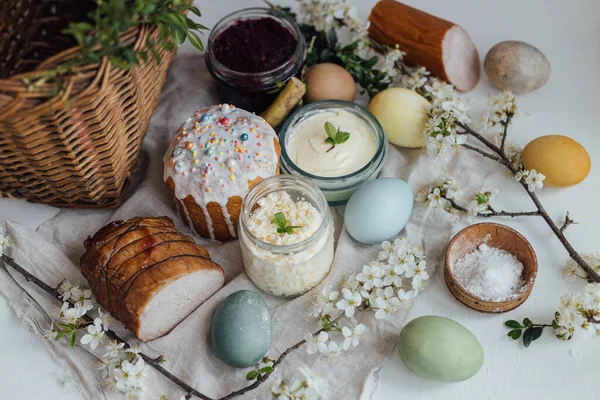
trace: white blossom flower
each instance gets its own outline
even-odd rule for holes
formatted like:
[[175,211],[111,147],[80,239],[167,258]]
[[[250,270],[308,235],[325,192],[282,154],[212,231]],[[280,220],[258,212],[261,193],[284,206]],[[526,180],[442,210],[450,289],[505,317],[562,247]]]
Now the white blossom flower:
[[57,290],[61,295],[60,297],[65,301],[69,300],[69,299],[71,295],[71,290],[73,287],[72,283],[66,280],[64,280],[58,285]]
[[115,340],[111,340],[104,348],[108,351],[101,357],[104,359],[110,362],[118,358],[119,354],[119,352],[123,349],[124,345],[124,343],[123,342],[119,343]]
[[327,383],[324,378],[320,373],[315,373],[313,369],[305,366],[302,366],[297,369],[303,375],[307,393],[305,400],[321,398],[323,397],[323,393],[327,386]]
[[59,312],[59,317],[65,322],[69,323],[73,323],[80,319],[80,318],[86,314],[87,310],[82,308],[71,307],[71,304],[67,302],[64,302]]
[[313,308],[310,314],[316,318],[318,318],[322,315],[326,315],[331,313],[333,311],[335,302],[339,296],[339,292],[331,290],[331,285],[327,284],[322,289],[319,293],[318,291],[312,304]]
[[400,265],[399,263],[400,259],[398,257],[398,263],[386,269],[386,273],[383,279],[384,286],[388,286],[393,285],[397,287],[401,287],[403,283],[403,275],[405,271],[404,264]]
[[114,368],[115,389],[124,393],[130,393],[145,387],[146,367],[144,360],[140,357],[136,357],[133,361],[125,360],[122,362],[120,368]]
[[310,333],[305,334],[305,339],[307,343],[307,354],[314,354],[318,351],[322,353],[326,352],[327,344],[329,340],[329,336],[327,332],[323,331],[317,335],[313,335]]
[[342,288],[347,288],[353,291],[357,290],[360,285],[360,282],[356,279],[356,275],[357,274],[353,273],[349,275],[348,275],[343,279],[342,284]]
[[[457,182],[452,178],[445,178],[443,184],[443,188],[445,191],[445,197],[449,199],[455,199],[459,191],[459,186]],[[460,135],[463,136],[465,135]]]
[[446,199],[442,197],[442,194],[440,189],[436,187],[428,196],[429,203],[429,207],[433,208],[438,207],[442,208],[446,206],[447,202],[447,200]]
[[503,92],[490,98],[491,113],[485,118],[485,127],[499,128],[502,130],[498,133],[503,133],[503,127],[509,119],[510,117],[514,116],[517,110],[516,99],[514,95],[508,90],[504,90]]
[[346,317],[351,318],[355,315],[355,308],[359,307],[362,302],[362,298],[359,292],[353,292],[346,288],[343,288],[342,291],[343,299],[336,303],[336,308],[341,309],[339,310],[344,310]]
[[415,91],[419,91],[426,83],[428,79],[429,73],[424,67],[419,67],[413,71],[410,75],[405,74],[402,76],[401,85],[405,88]]
[[381,245],[381,246],[383,250],[378,253],[378,260],[382,261],[386,261],[389,259],[390,255],[394,254],[394,249],[392,245],[389,241],[384,241]]
[[333,341],[329,341],[328,345],[327,343],[327,348],[326,353],[322,353],[324,354],[328,354],[331,359],[335,359],[338,358],[342,351],[342,349],[337,343]]
[[103,330],[107,331],[112,320],[112,316],[108,313],[104,313],[101,309],[102,308],[98,308],[98,317],[101,321],[102,326]]
[[400,305],[400,300],[396,297],[386,300],[379,296],[374,303],[373,308],[377,309],[375,316],[376,319],[385,319],[390,315],[397,311]]
[[91,299],[92,293],[90,289],[81,289],[78,285],[72,287],[70,291],[70,299],[76,304],[74,304],[76,308],[81,308],[87,311],[93,309],[95,303]]
[[405,302],[411,299],[415,296],[415,294],[413,290],[406,291],[403,289],[399,289],[397,292],[398,299],[402,302]]
[[[588,277],[586,272],[573,260],[569,259],[567,266],[563,269],[562,274],[565,279],[571,281],[578,279],[583,279],[587,280]],[[595,272],[600,273],[600,253],[596,253],[592,254],[588,253],[584,253],[580,255],[584,260]]]
[[419,264],[414,263],[407,265],[407,269],[404,275],[408,278],[412,278],[412,285],[415,290],[421,289],[424,280],[429,279],[429,275],[426,270],[426,265],[423,261],[418,263]]
[[525,177],[525,182],[528,186],[528,190],[531,192],[536,191],[534,190],[539,189],[543,188],[543,181],[545,177],[542,173],[538,173],[535,169],[531,169]]
[[359,341],[361,336],[364,332],[366,328],[363,324],[357,324],[354,328],[350,328],[345,325],[342,329],[342,333],[345,338],[342,346],[343,350],[348,350],[351,346],[355,347],[359,345]]
[[600,335],[600,284],[596,283],[592,283],[587,285],[584,291],[576,294],[567,294],[561,298],[561,303],[555,315],[554,324],[557,325],[556,334],[560,339],[567,340],[571,339],[576,332],[585,332],[597,335]]
[[103,339],[105,333],[102,328],[102,321],[99,317],[94,320],[94,323],[87,326],[87,331],[88,333],[83,336],[80,340],[81,344],[89,344],[91,349],[95,350],[98,345],[100,344]]
[[397,45],[385,54],[383,58],[383,65],[378,68],[381,71],[385,73],[390,77],[395,77],[398,73],[398,69],[396,63],[399,61],[401,61],[406,53],[400,50],[399,46]]
[[363,266],[362,272],[357,275],[356,279],[363,284],[364,289],[368,290],[374,287],[381,287],[383,284],[382,278],[384,274],[384,270],[376,264],[374,265],[367,265]]

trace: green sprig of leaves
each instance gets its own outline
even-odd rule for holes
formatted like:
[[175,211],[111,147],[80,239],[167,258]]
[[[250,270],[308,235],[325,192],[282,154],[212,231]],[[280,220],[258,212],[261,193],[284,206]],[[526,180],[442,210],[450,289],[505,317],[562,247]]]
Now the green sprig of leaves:
[[249,371],[246,375],[246,380],[251,381],[256,379],[264,375],[269,375],[274,371],[274,367],[271,365],[264,365],[265,364],[271,364],[274,362],[267,356],[261,360],[264,366],[260,368],[260,364],[257,364],[256,369]]
[[364,58],[357,54],[360,43],[360,41],[356,41],[345,46],[341,46],[338,39],[336,31],[333,29],[328,32],[316,30],[315,25],[303,24],[298,21],[297,16],[289,7],[285,7],[275,6],[268,1],[266,2],[270,7],[278,9],[297,21],[301,31],[307,43],[313,43],[307,54],[305,63],[306,67],[310,67],[316,64],[328,62],[337,64],[343,67],[351,74],[353,78],[363,89],[362,93],[367,93],[371,98],[381,91],[391,86],[392,82],[385,72],[379,70],[374,68],[379,60],[379,56],[373,56],[369,58]]
[[277,233],[292,234],[294,234],[293,229],[300,228],[303,226],[296,226],[288,225],[288,221],[283,212],[277,212],[274,216],[271,222],[277,226]]
[[[152,57],[157,64],[161,63],[160,49],[172,51],[187,40],[198,49],[203,50],[204,46],[198,34],[208,29],[185,15],[187,11],[200,17],[200,9],[190,4],[190,0],[104,0],[97,2],[96,8],[89,13],[86,21],[70,23],[63,33],[73,36],[77,44],[81,46],[80,53],[75,57],[42,74],[39,78],[25,82],[30,91],[49,81],[59,85],[61,75],[68,73],[81,66],[97,63],[106,57],[118,69],[132,69],[135,65],[149,62]],[[144,45],[134,50],[134,44],[122,42],[122,35],[130,29],[141,24],[158,26],[158,35],[148,36]]]
[[68,338],[70,346],[74,348],[76,341],[76,335],[78,328],[75,324],[67,324],[56,322],[59,328],[55,329],[57,333],[54,339],[58,340],[64,337]]
[[336,145],[345,143],[350,137],[350,133],[348,132],[341,131],[339,127],[337,128],[331,123],[327,121],[324,127],[326,133],[328,137],[324,141],[332,145],[327,151],[328,152],[332,150]]
[[539,324],[533,324],[529,318],[525,318],[522,323],[522,324],[515,320],[509,320],[504,323],[506,327],[512,329],[508,332],[507,336],[516,341],[517,340],[522,337],[524,347],[529,347],[532,342],[540,338],[542,334],[545,327],[550,327],[553,325]]

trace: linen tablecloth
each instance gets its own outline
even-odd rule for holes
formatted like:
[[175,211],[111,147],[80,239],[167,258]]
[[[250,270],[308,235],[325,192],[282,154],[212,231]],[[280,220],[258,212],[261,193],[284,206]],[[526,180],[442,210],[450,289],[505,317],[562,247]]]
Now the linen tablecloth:
[[[33,232],[15,223],[8,223],[8,230],[16,245],[9,253],[25,268],[54,287],[65,278],[85,284],[78,270],[79,258],[83,252],[83,240],[108,222],[138,216],[169,216],[183,232],[193,235],[181,222],[176,214],[170,191],[162,182],[162,157],[173,134],[183,121],[197,109],[218,102],[211,77],[206,69],[202,55],[182,51],[172,67],[158,107],[145,138],[138,175],[141,182],[122,206],[115,210],[64,210]],[[195,237],[210,253],[212,259],[224,268],[226,285],[165,337],[143,344],[143,351],[151,356],[163,355],[166,360],[165,368],[206,395],[217,398],[248,385],[245,379],[246,370],[236,370],[226,365],[215,356],[209,345],[211,318],[215,309],[226,296],[240,289],[256,290],[265,300],[271,311],[273,323],[273,339],[268,355],[274,359],[289,347],[301,340],[306,333],[319,330],[318,322],[309,315],[314,292],[291,300],[277,298],[258,291],[245,275],[238,242],[215,243]],[[368,326],[359,346],[343,353],[334,363],[324,356],[307,354],[305,345],[289,355],[268,380],[257,389],[246,394],[244,398],[269,399],[272,383],[281,378],[289,382],[295,379],[302,381],[307,370],[317,382],[317,389],[324,399],[369,398],[378,380],[378,372],[385,358],[392,352],[398,334],[408,317],[410,305],[388,320],[375,320],[370,313],[361,322]],[[461,177],[470,177],[461,181],[465,193],[470,193],[484,181],[490,169],[470,154],[465,154],[448,164],[432,161],[423,150],[400,149],[390,145],[388,160],[380,176],[400,178],[408,182],[414,193],[449,172]],[[401,236],[424,247],[428,270],[431,275],[443,265],[443,250],[459,222],[440,209],[432,209],[416,204],[410,219]],[[102,387],[100,374],[96,369],[98,358],[79,346],[72,350],[65,341],[47,341],[49,351],[60,363],[63,373],[79,386],[83,398],[100,399],[118,399],[120,395]],[[46,314],[60,306],[59,302],[12,273],[37,301],[44,311],[26,297],[4,269],[0,269],[0,289],[18,315],[38,334],[50,326]],[[354,241],[343,228],[343,207],[334,207],[332,211],[335,219],[337,244],[334,266],[325,281],[336,286],[346,274],[359,270],[379,252],[379,246],[367,246]],[[178,399],[186,393],[150,368],[149,388],[145,392],[147,398],[157,399],[163,395],[170,399]],[[111,327],[132,343],[138,341],[116,321]],[[372,381],[368,390],[362,391],[365,377]],[[484,165],[475,172],[469,167],[475,163]]]

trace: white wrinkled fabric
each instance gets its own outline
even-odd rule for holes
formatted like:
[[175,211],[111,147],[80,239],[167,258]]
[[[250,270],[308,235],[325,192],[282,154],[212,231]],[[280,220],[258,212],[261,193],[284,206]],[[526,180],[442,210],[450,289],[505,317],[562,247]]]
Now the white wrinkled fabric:
[[[22,266],[54,287],[64,278],[76,281],[83,281],[78,269],[78,261],[83,251],[83,240],[110,221],[140,216],[167,216],[173,219],[184,233],[191,234],[176,215],[170,192],[162,181],[162,157],[175,130],[194,110],[218,102],[215,91],[201,55],[181,52],[169,73],[169,77],[143,145],[143,157],[147,157],[147,171],[144,179],[131,196],[120,208],[113,210],[63,210],[35,233],[15,223],[8,223],[8,229],[17,245],[10,252]],[[226,296],[240,289],[256,290],[244,273],[238,242],[216,243],[195,237],[210,253],[212,259],[223,267],[226,277],[226,285],[169,334],[142,346],[144,352],[151,356],[163,355],[167,361],[163,367],[211,398],[217,398],[248,385],[245,379],[246,370],[237,370],[227,366],[214,355],[209,344],[211,319],[214,310]],[[377,384],[379,368],[394,347],[397,335],[408,319],[408,310],[403,310],[388,321],[380,321],[367,314],[361,322],[368,326],[359,346],[346,352],[333,365],[326,357],[307,354],[304,346],[289,355],[267,382],[244,397],[250,399],[268,399],[271,384],[280,376],[290,383],[295,379],[303,380],[300,367],[306,367],[326,382],[321,391],[322,397],[328,399],[370,397],[371,390]],[[431,161],[424,150],[407,150],[390,146],[389,157],[381,176],[398,177],[408,182],[414,192],[448,172],[459,178],[465,193],[470,193],[488,176],[484,167],[478,167],[477,178],[469,170],[469,182],[465,179],[469,166],[482,162],[468,153],[448,165]],[[259,292],[270,307],[273,323],[273,339],[268,355],[274,359],[292,345],[303,339],[305,333],[317,331],[319,327],[315,319],[309,316],[313,294],[309,293],[293,300],[277,298]],[[416,203],[409,223],[400,235],[425,247],[428,272],[442,268],[445,247],[458,222],[440,209],[430,209]],[[102,399],[117,399],[123,397],[102,387],[99,373],[96,369],[97,359],[82,348],[71,349],[65,341],[48,342],[48,349],[55,358],[61,359],[67,374],[79,384],[83,398]],[[352,240],[343,228],[343,207],[332,208],[336,224],[337,249],[333,268],[326,280],[336,286],[346,274],[358,270],[377,255],[380,247],[363,245]],[[49,326],[47,316],[26,298],[4,270],[0,268],[0,292],[9,299],[11,306],[36,332]],[[162,395],[178,400],[185,392],[151,369],[147,398],[157,399]],[[17,280],[27,289],[48,314],[61,304],[17,276]],[[136,339],[117,322],[112,327],[132,343]],[[371,380],[367,394],[362,392],[366,376]]]

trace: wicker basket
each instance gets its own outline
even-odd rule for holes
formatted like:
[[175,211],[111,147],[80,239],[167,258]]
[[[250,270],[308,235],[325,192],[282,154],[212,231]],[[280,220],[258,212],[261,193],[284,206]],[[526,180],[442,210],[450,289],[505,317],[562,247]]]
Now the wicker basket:
[[[79,50],[71,39],[59,33],[72,21],[82,21],[95,4],[93,0],[0,0],[3,4],[0,14],[0,197],[13,197],[63,207],[89,208],[118,206],[122,200],[130,173],[135,163],[153,112],[157,106],[161,89],[174,54],[160,50],[162,61],[160,65],[150,62],[126,71],[112,66],[106,59],[96,65],[88,65],[62,77],[66,90],[56,97],[57,84],[45,83],[32,90],[24,83],[23,78],[39,77],[41,71],[49,70],[76,55]],[[123,35],[123,41],[137,48],[144,46],[148,37],[158,34],[155,27],[141,25]]]

